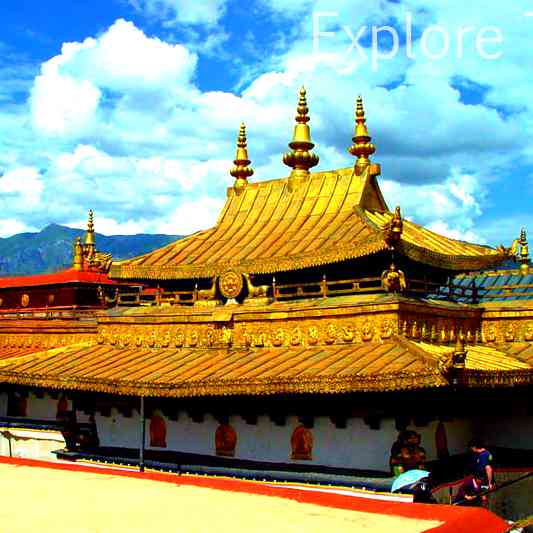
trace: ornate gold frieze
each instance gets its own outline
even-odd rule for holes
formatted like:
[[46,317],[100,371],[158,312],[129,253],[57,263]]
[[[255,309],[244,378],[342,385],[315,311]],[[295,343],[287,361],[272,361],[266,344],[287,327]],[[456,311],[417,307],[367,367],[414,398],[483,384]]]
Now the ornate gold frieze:
[[373,317],[366,316],[337,318],[331,317],[297,320],[236,321],[227,323],[195,324],[167,324],[133,325],[129,324],[102,326],[97,336],[97,343],[123,347],[132,346],[153,348],[182,347],[218,348],[228,346],[255,347],[306,346],[358,343],[385,340],[399,333],[396,317],[392,314],[381,314]]
[[485,342],[490,343],[501,343],[520,342],[524,341],[529,342],[533,341],[533,319],[523,318],[524,319],[508,318],[501,318],[499,319],[484,320],[483,325],[482,334]]
[[334,394],[356,391],[361,392],[404,390],[445,386],[449,383],[436,369],[419,372],[398,372],[376,376],[325,376],[310,378],[301,377],[295,378],[261,378],[246,380],[207,379],[199,381],[186,381],[171,384],[149,383],[138,381],[97,379],[31,375],[19,372],[13,374],[0,368],[0,379],[4,382],[23,385],[66,390],[70,389],[128,395],[141,395],[149,397],[180,397],[282,394],[309,394],[313,393]]
[[45,334],[36,333],[32,334],[0,334],[0,349],[6,350],[11,349],[29,349],[42,350],[49,349],[81,343],[91,343],[96,342],[96,336],[91,334]]
[[400,320],[401,325],[400,329],[404,337],[414,340],[422,340],[429,342],[444,344],[454,344],[458,334],[461,333],[470,343],[483,341],[480,334],[480,322],[478,318],[464,317],[437,316],[426,313],[415,314],[411,313],[402,313]]

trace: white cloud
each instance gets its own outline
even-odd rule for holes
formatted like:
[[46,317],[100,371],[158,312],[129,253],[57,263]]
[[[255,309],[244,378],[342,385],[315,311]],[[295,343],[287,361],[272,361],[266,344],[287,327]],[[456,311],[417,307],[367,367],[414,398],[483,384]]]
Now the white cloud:
[[60,68],[61,72],[80,79],[89,76],[98,86],[118,91],[129,91],[167,88],[175,84],[187,84],[193,74],[196,63],[196,56],[192,54],[182,45],[171,45],[157,38],[147,36],[131,22],[119,19],[104,33],[97,39],[88,38],[71,54],[66,54]]
[[12,236],[12,235],[24,232],[33,232],[38,231],[35,227],[27,225],[19,220],[11,218],[2,218],[0,221],[0,237],[4,238]]
[[[230,91],[202,91],[196,84],[197,57],[190,44],[173,44],[148,36],[130,22],[119,20],[98,37],[64,45],[60,54],[44,63],[31,93],[32,117],[42,148],[38,165],[5,151],[0,156],[5,167],[12,170],[30,165],[43,169],[43,190],[33,214],[19,215],[21,220],[48,221],[51,212],[58,222],[82,220],[88,207],[94,207],[108,231],[165,231],[184,234],[210,225],[232,180],[228,173],[234,153],[236,131],[241,120],[247,122],[250,157],[256,170],[252,180],[272,179],[289,174],[281,159],[292,134],[298,87],[306,85],[311,112],[312,136],[321,159],[319,169],[339,168],[354,163],[346,151],[353,134],[353,106],[356,94],[364,94],[368,125],[378,149],[374,160],[382,163],[384,193],[390,206],[400,203],[405,214],[417,222],[466,239],[493,239],[479,229],[478,219],[483,218],[489,189],[521,158],[533,158],[533,151],[526,146],[527,132],[533,132],[533,112],[528,99],[533,83],[514,51],[506,51],[505,62],[486,62],[470,51],[461,63],[450,58],[437,62],[405,59],[405,54],[374,72],[367,63],[355,69],[342,56],[350,43],[338,25],[328,46],[329,56],[315,57],[312,53],[311,10],[339,11],[337,25],[347,24],[354,32],[359,25],[401,19],[406,8],[420,15],[424,9],[424,24],[441,20],[451,28],[459,25],[464,10],[466,23],[481,24],[491,20],[490,6],[475,1],[476,9],[466,9],[455,0],[449,4],[429,5],[420,1],[364,3],[360,0],[324,0],[293,2],[277,0],[269,8],[288,18],[296,36],[284,53],[270,62],[278,67],[254,76],[238,95]],[[188,24],[218,24],[225,3],[201,3],[142,0],[137,3],[138,9]],[[454,80],[460,75],[468,83],[483,84],[487,100],[474,105],[465,104]],[[509,119],[491,106],[515,104],[522,98],[525,109]],[[510,6],[498,6],[497,15],[508,32],[513,16]],[[517,47],[527,37],[520,23],[517,27]],[[54,146],[38,135],[53,134],[60,138]]]
[[[35,80],[30,99],[33,123],[38,132],[73,138],[89,133],[92,127],[96,128],[99,120],[105,122],[105,112],[99,106],[108,97],[104,92],[110,92],[110,98],[114,92],[119,99],[129,95],[131,104],[133,95],[150,93],[175,93],[175,88],[190,90],[189,84],[195,68],[197,57],[183,46],[168,44],[157,38],[149,38],[130,22],[119,19],[97,39],[88,38],[81,43],[64,43],[61,54],[42,64],[41,73]],[[95,116],[99,110],[102,116]]]
[[46,134],[59,135],[79,134],[84,132],[92,122],[101,96],[100,90],[87,80],[77,80],[70,77],[56,74],[38,76],[33,87],[31,100],[33,124],[41,132]]
[[[143,233],[144,225],[142,222],[129,220],[122,222],[118,222],[114,219],[100,216],[96,212],[95,219],[95,228],[97,232],[106,235],[131,235]],[[87,221],[85,220],[77,220],[79,221],[66,222],[65,225],[72,228],[86,229]]]
[[200,229],[206,229],[213,226],[223,205],[224,198],[217,199],[205,196],[183,203],[172,212],[163,220],[156,222],[155,229],[157,233],[177,234],[186,235],[194,232]]
[[32,209],[39,205],[43,188],[42,177],[37,169],[30,167],[21,167],[9,171],[0,177],[0,198],[11,213],[14,209],[23,210]]
[[478,176],[463,174],[454,169],[451,176],[441,183],[430,185],[411,185],[395,181],[381,180],[381,187],[390,209],[400,204],[403,216],[425,226],[434,231],[451,237],[472,242],[485,242],[477,230],[476,221],[482,212],[481,203],[486,195],[486,191],[482,185]]

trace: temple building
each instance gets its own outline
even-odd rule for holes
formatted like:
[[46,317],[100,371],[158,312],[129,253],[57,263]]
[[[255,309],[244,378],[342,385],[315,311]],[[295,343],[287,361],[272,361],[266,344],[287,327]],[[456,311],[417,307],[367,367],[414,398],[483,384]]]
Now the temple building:
[[[0,279],[0,416],[12,433],[0,442],[2,453],[17,453],[16,432],[38,427],[53,430],[64,413],[93,436],[87,440],[73,438],[62,458],[136,461],[141,447],[141,460],[224,469],[299,471],[345,475],[365,473],[378,479],[388,477],[391,446],[401,430],[412,429],[420,434],[427,461],[437,470],[463,454],[470,438],[481,435],[505,463],[518,451],[533,451],[533,279],[525,230],[509,248],[476,245],[442,236],[406,219],[400,207],[389,208],[379,188],[380,166],[371,159],[376,150],[368,130],[362,98],[356,100],[354,137],[348,151],[356,160],[344,169],[310,171],[319,163],[310,131],[306,91],[300,89],[293,135],[283,161],[290,169],[284,178],[254,180],[244,123],[240,127],[226,202],[215,226],[138,257],[117,262],[96,250],[92,213],[84,243],[75,242],[72,269],[55,274]],[[62,447],[55,444],[24,448],[20,453],[47,454]],[[520,467],[533,467],[530,453]]]

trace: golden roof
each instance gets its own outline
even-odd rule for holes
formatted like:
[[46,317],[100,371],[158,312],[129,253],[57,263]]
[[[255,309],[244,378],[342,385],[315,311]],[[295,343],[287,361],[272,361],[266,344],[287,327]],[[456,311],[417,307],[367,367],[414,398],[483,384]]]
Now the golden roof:
[[[385,226],[393,216],[388,210],[376,181],[374,165],[367,165],[358,176],[353,168],[311,173],[308,179],[295,188],[291,187],[288,178],[247,184],[244,190],[229,188],[227,201],[214,228],[199,232],[154,251],[135,258],[113,263],[110,277],[126,279],[159,279],[204,278],[222,274],[227,269],[250,273],[274,273],[322,265],[369,255],[388,249]],[[405,220],[404,232],[398,249],[412,259],[439,267],[459,270],[480,268],[499,263],[503,258],[497,250],[443,237]]]
[[437,370],[409,352],[407,348],[391,342],[383,344],[373,343],[356,346],[339,346],[309,348],[217,349],[198,348],[160,349],[119,348],[108,345],[81,345],[41,352],[28,359],[5,361],[0,365],[0,377],[1,381],[37,386],[159,396],[187,397],[213,395],[296,393],[327,393],[380,390],[399,390],[447,384]]
[[[466,269],[474,269],[502,261],[504,257],[496,250],[486,246],[469,243],[441,235],[403,218],[401,241],[397,247],[398,251],[415,260],[435,266],[459,270]],[[365,209],[364,213],[367,218],[379,228],[384,229],[391,222],[394,213]]]
[[[340,345],[308,347],[280,347],[235,349],[205,348],[142,348],[86,342],[6,359],[0,362],[0,381],[32,386],[152,396],[180,397],[315,393],[336,393],[403,390],[448,386],[449,382],[441,364],[452,348],[436,348],[430,344],[394,338],[384,342],[370,342],[346,346]],[[533,381],[533,371],[531,366],[492,348],[468,346],[467,371],[473,370],[473,385],[497,385],[510,386],[516,383],[529,383]]]
[[[532,369],[531,365],[521,360],[507,351],[505,352],[494,347],[483,345],[472,345],[466,347],[467,355],[465,361],[465,368],[468,370],[481,370],[492,371],[511,370]],[[432,356],[437,360],[441,360],[445,357],[453,354],[455,348],[423,342],[417,343],[417,345],[427,353]]]
[[533,365],[533,342],[514,342],[508,343],[502,345],[498,345],[498,349],[507,353],[511,356],[531,365]]

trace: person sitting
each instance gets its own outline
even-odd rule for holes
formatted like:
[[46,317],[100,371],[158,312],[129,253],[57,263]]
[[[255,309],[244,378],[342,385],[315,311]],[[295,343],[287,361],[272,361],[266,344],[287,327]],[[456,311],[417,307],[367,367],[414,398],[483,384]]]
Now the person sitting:
[[391,451],[390,463],[392,472],[395,476],[399,475],[404,472],[415,469],[425,469],[426,453],[423,447],[420,446],[421,436],[415,431],[409,430],[400,433],[397,440],[393,445]]
[[481,476],[477,474],[466,479],[460,487],[453,500],[454,505],[469,506],[478,507],[483,505],[483,498],[482,494],[483,490],[483,480]]
[[421,445],[421,436],[419,433],[413,432],[414,434],[410,440],[408,440],[408,444],[410,444],[412,448],[412,454],[413,458],[414,468],[421,469],[425,469],[426,457],[426,453],[425,449]]
[[389,461],[391,472],[395,477],[399,475],[404,472],[402,465],[401,456],[400,458],[402,448],[405,446],[405,432],[401,431],[398,435],[397,440],[393,444],[391,448],[390,457]]
[[432,480],[429,476],[421,479],[413,485],[412,489],[413,497],[413,503],[438,504],[432,493],[433,484]]

